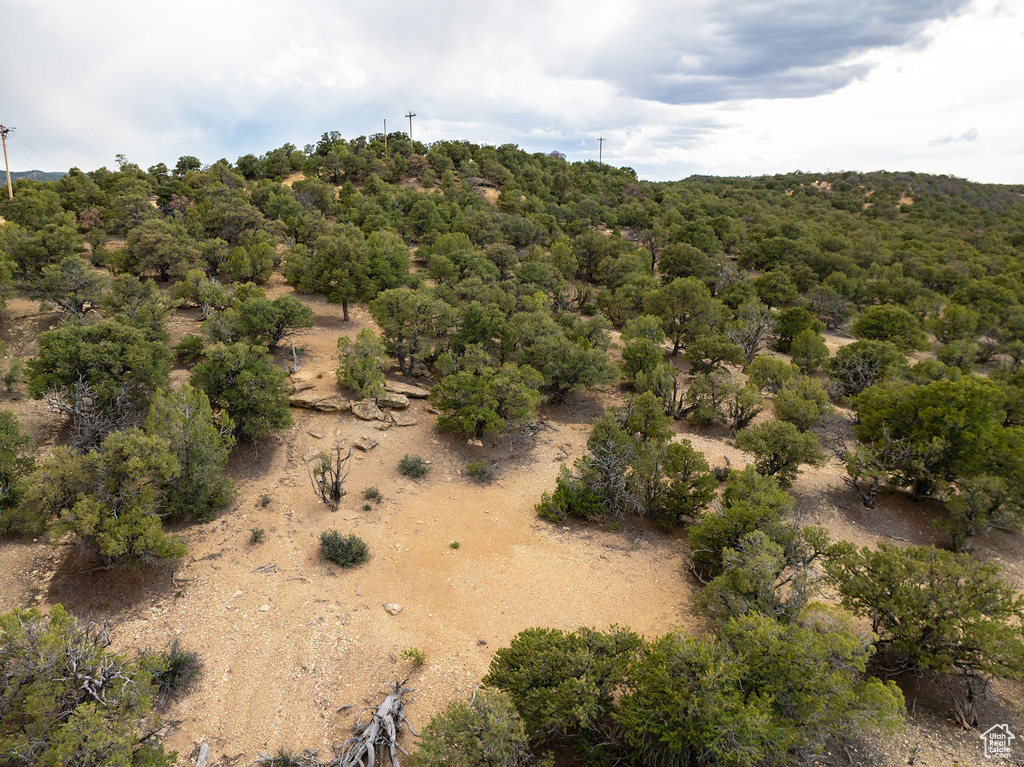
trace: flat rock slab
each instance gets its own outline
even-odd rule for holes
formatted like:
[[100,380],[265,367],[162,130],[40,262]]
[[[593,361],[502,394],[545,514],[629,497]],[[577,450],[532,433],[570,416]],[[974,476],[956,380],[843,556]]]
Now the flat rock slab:
[[351,406],[352,413],[358,418],[365,421],[384,421],[386,417],[375,401],[371,399],[353,402]]
[[316,377],[296,374],[289,377],[289,385],[292,393],[296,393],[314,388],[316,385]]
[[354,442],[354,447],[363,452],[368,452],[377,446],[379,442],[369,437],[364,436],[357,438]]
[[385,385],[385,390],[390,393],[403,395],[406,397],[416,399],[424,399],[429,397],[429,390],[419,386],[402,382],[391,381],[387,381]]
[[376,398],[376,402],[379,407],[383,408],[400,409],[404,409],[409,407],[409,398],[405,395],[397,393],[388,392],[385,396]]
[[390,417],[395,426],[400,427],[412,426],[417,425],[418,419],[406,413],[398,412],[391,412]]
[[319,411],[327,413],[342,412],[349,412],[352,408],[352,404],[349,400],[339,397],[328,397],[330,398],[320,399],[315,403],[314,408]]
[[313,409],[318,401],[319,401],[323,398],[313,394],[298,394],[290,396],[289,400],[290,405],[293,407],[308,409]]

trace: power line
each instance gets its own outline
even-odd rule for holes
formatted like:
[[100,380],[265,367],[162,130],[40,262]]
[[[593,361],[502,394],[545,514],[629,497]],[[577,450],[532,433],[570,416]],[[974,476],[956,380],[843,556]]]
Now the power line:
[[[61,167],[56,163],[49,158],[44,156],[32,146],[27,144],[20,136],[14,136],[13,139],[30,151],[46,164],[52,167]],[[34,162],[26,155],[22,154],[25,159]]]

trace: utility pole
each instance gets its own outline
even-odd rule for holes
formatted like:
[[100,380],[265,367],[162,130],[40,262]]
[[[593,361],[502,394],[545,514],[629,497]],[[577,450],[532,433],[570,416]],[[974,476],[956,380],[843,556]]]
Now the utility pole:
[[13,191],[10,174],[7,151],[6,148],[6,138],[9,131],[13,129],[0,125],[0,140],[2,140],[5,164],[7,185],[9,195],[9,199],[13,199]]
[[412,141],[412,118],[417,115],[411,112],[411,111],[405,115],[409,120],[409,137],[411,143]]
[[387,154],[387,135],[386,118],[383,122],[384,126],[384,151],[385,157]]
[[606,140],[602,137],[603,138],[599,138],[599,163],[603,164],[603,141]]

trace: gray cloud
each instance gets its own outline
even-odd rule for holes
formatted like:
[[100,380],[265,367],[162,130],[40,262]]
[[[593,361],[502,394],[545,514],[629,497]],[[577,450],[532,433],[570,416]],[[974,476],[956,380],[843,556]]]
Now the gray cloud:
[[[380,131],[385,116],[390,130],[407,130],[406,110],[417,112],[414,132],[419,139],[464,138],[483,143],[515,142],[532,151],[564,150],[572,160],[596,156],[596,138],[606,136],[605,159],[643,169],[671,161],[680,174],[698,169],[679,165],[680,152],[705,146],[725,125],[698,107],[753,98],[809,97],[835,91],[870,71],[858,55],[874,49],[920,45],[928,22],[948,17],[966,6],[966,0],[851,0],[841,3],[801,0],[636,0],[628,5],[620,0],[461,0],[393,0],[383,5],[341,0],[180,0],[170,7],[114,0],[0,0],[6,35],[0,65],[10,75],[0,79],[0,123],[18,125],[17,139],[38,150],[53,169],[110,165],[119,151],[144,167],[192,153],[206,162],[266,151],[282,144],[315,142],[326,129],[351,137]],[[680,105],[694,106],[682,125]]]
[[929,142],[929,147],[934,147],[948,145],[953,143],[966,142],[974,142],[978,138],[979,132],[976,127],[970,129],[959,135],[948,135],[944,137],[935,139]]
[[864,75],[868,68],[849,64],[853,57],[875,48],[916,44],[927,23],[949,17],[969,4],[966,0],[848,0],[842,3],[824,3],[819,0],[778,0],[774,2],[757,2],[680,4],[666,0],[644,4],[614,36],[604,40],[600,52],[587,61],[582,71],[614,83],[632,96],[677,104],[723,101],[732,99],[806,97],[833,91]]

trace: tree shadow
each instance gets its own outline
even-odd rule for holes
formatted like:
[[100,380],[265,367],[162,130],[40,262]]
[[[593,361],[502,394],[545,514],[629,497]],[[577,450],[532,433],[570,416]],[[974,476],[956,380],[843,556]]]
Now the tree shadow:
[[544,417],[556,423],[567,425],[589,425],[597,418],[604,414],[606,404],[604,395],[594,392],[572,392],[561,402],[548,402],[541,406],[538,410]]
[[172,597],[177,589],[172,580],[178,561],[173,560],[151,564],[105,568],[100,558],[93,552],[76,545],[66,545],[66,552],[50,582],[46,597],[48,604],[60,604],[81,620],[105,624],[118,623],[137,613],[141,605],[154,603]]
[[[942,503],[927,499],[915,502],[903,493],[879,492],[874,510],[863,506],[855,491],[841,484],[833,484],[826,487],[804,488],[797,486],[790,490],[796,502],[797,516],[801,518],[835,514],[848,524],[875,538],[882,538],[919,545],[934,545],[941,548],[948,544],[948,535],[931,523],[946,514]],[[822,506],[826,511],[813,511]]]

